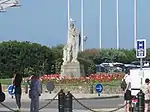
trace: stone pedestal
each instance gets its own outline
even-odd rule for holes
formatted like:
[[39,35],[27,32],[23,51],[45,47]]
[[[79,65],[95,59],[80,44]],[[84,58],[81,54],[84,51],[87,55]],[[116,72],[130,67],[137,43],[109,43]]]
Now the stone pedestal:
[[67,63],[62,65],[61,68],[61,76],[71,76],[76,77],[85,76],[84,66],[78,62],[74,62],[70,63]]

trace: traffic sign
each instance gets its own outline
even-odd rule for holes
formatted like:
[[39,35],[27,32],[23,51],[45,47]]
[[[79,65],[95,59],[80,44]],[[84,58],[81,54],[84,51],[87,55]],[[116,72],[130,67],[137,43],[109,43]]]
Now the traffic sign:
[[101,93],[103,90],[103,85],[101,84],[96,84],[95,88],[97,93]]
[[8,92],[10,95],[14,95],[15,93],[15,87],[13,85],[9,85],[8,88]]
[[146,56],[146,39],[138,39],[137,42],[136,53],[136,57],[139,58],[145,58]]
[[48,91],[52,91],[56,88],[55,87],[53,83],[49,81],[48,83],[47,81],[46,87]]

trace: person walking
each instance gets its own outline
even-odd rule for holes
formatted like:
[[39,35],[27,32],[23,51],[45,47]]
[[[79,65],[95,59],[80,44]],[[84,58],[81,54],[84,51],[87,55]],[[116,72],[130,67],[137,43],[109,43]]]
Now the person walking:
[[21,96],[22,92],[21,87],[22,79],[22,75],[18,73],[14,75],[13,83],[13,87],[15,87],[15,93],[14,91],[15,95],[16,103],[19,110],[20,110],[21,106]]
[[132,97],[131,92],[131,80],[130,73],[130,69],[128,69],[127,68],[126,73],[123,79],[125,81],[126,85],[125,89],[124,90],[124,104],[126,105],[125,108],[125,112],[129,112],[130,110],[130,106]]
[[31,80],[29,84],[30,85],[29,96],[30,100],[31,98],[30,111],[31,112],[39,112],[39,97],[41,94],[40,85],[39,76],[37,75],[33,75],[31,78]]
[[150,101],[150,84],[149,86],[150,81],[147,77],[145,80],[145,84],[143,85],[142,85],[141,89],[145,95],[145,111],[143,112],[148,112],[148,109]]

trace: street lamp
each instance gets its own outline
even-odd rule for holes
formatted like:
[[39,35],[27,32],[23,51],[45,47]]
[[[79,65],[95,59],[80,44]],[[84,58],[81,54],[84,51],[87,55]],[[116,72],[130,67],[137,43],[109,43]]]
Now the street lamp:
[[84,36],[83,41],[84,45],[83,46],[83,50],[87,49],[86,48],[86,46],[87,36]]

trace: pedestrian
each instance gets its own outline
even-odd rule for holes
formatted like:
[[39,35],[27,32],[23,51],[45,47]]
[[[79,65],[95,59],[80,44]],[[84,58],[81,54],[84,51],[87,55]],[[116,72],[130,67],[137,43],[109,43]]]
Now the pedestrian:
[[145,112],[148,112],[148,109],[150,101],[150,84],[149,86],[150,81],[147,77],[145,80],[145,84],[143,85],[142,85],[141,89],[145,95]]
[[31,80],[29,84],[30,85],[29,96],[30,100],[31,98],[30,111],[31,112],[39,112],[39,96],[41,95],[40,84],[39,76],[37,75],[33,75],[31,78]]
[[126,105],[125,108],[125,112],[129,112],[130,111],[131,101],[132,97],[131,92],[131,80],[130,73],[130,69],[126,69],[126,73],[123,79],[125,81],[126,85],[124,91],[124,104]]
[[15,88],[15,93],[14,91],[15,95],[16,103],[19,111],[21,107],[21,96],[22,92],[21,87],[22,79],[22,75],[18,73],[14,75],[13,84],[13,85]]

